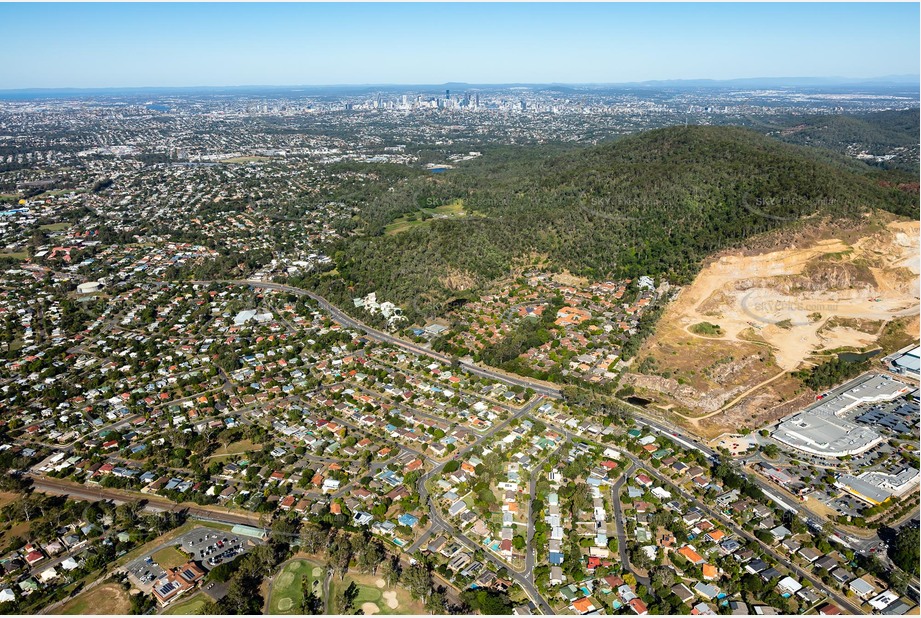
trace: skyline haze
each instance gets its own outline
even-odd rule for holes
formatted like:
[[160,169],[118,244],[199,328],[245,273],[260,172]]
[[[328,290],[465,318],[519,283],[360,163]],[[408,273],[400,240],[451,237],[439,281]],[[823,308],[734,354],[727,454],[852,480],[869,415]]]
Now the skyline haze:
[[0,77],[0,89],[178,87],[231,87],[243,85],[356,84],[520,83],[615,84],[661,80],[737,79],[746,77],[837,76],[847,79],[919,74],[918,4],[549,4],[149,4],[17,4],[0,4],[0,17],[7,25],[9,48],[22,51]]

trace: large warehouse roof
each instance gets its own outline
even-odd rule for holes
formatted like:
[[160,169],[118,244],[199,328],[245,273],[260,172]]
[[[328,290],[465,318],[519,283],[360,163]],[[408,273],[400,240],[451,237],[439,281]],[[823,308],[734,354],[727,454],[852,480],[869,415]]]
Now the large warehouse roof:
[[840,394],[825,400],[820,404],[806,410],[780,423],[772,436],[784,444],[805,452],[825,457],[837,457],[860,454],[882,442],[885,438],[871,428],[860,425],[840,417],[848,410],[861,404],[891,400],[912,390],[906,384],[882,375],[873,375]]

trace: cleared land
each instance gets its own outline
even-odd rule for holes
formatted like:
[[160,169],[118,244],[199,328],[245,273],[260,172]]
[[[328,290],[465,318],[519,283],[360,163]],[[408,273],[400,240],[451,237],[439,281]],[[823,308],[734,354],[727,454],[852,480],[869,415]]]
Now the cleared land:
[[209,459],[215,459],[228,458],[232,456],[260,448],[251,441],[247,439],[233,442],[225,446],[218,448],[213,454],[209,456]]
[[22,521],[24,522],[18,522],[11,526],[0,535],[0,542],[4,548],[16,537],[20,537],[25,539],[29,539],[30,523]]
[[68,615],[98,615],[127,614],[131,608],[130,595],[119,584],[101,584],[79,595],[60,608],[60,613]]
[[20,496],[20,494],[13,492],[0,492],[0,508],[4,507],[16,501]]
[[48,224],[40,226],[40,229],[54,232],[61,231],[65,230],[69,228],[71,224],[66,222],[58,222],[60,223]]
[[463,207],[463,200],[457,200],[452,203],[432,208],[423,208],[413,213],[399,217],[385,227],[385,234],[395,234],[406,231],[415,227],[426,225],[431,221],[438,218],[449,218],[462,217],[468,214]]
[[789,372],[827,358],[831,351],[864,351],[878,347],[882,335],[891,342],[918,339],[919,283],[919,222],[899,220],[887,214],[878,214],[854,227],[846,228],[811,223],[796,232],[769,236],[760,250],[725,252],[713,259],[667,309],[656,330],[641,351],[625,381],[635,386],[638,394],[673,415],[675,419],[706,438],[742,427],[756,428],[795,410],[812,397]]
[[325,576],[325,568],[319,564],[308,560],[301,559],[290,562],[276,575],[273,581],[269,603],[269,613],[275,615],[297,615],[302,613],[303,597],[303,580],[308,579],[312,582],[316,582],[313,589],[316,594],[322,597],[322,582]]

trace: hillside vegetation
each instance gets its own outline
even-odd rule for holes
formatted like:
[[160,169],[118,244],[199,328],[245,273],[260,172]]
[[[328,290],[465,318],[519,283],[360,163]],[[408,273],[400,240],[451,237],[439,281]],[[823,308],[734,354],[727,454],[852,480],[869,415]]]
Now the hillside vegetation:
[[804,117],[786,117],[754,126],[785,142],[822,148],[850,156],[865,152],[878,156],[891,155],[889,159],[882,161],[866,160],[867,163],[886,169],[904,170],[917,175],[919,150],[919,109],[886,111],[855,115],[821,115]]
[[[397,181],[378,198],[364,205],[353,223],[363,233],[340,243],[334,250],[335,275],[315,276],[311,283],[339,302],[376,289],[379,297],[428,314],[439,313],[445,302],[477,291],[488,282],[504,274],[523,256],[544,255],[553,268],[595,280],[650,275],[681,283],[690,283],[704,257],[725,248],[742,245],[748,238],[818,213],[846,219],[875,207],[911,217],[917,213],[917,195],[882,182],[868,166],[864,174],[854,171],[853,162],[826,152],[784,144],[746,128],[670,127],[634,135],[609,144],[568,151],[507,148],[495,151],[446,174],[408,177]],[[404,215],[459,199],[472,217],[435,219],[397,234],[384,234],[386,226]]]

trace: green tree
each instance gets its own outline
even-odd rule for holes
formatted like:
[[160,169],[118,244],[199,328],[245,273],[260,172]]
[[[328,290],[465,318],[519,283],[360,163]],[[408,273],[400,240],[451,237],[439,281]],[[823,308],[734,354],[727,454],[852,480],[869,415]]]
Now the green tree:
[[898,567],[911,574],[917,577],[919,574],[919,528],[912,526],[905,526],[900,529],[895,538],[891,552],[891,556],[893,561]]

